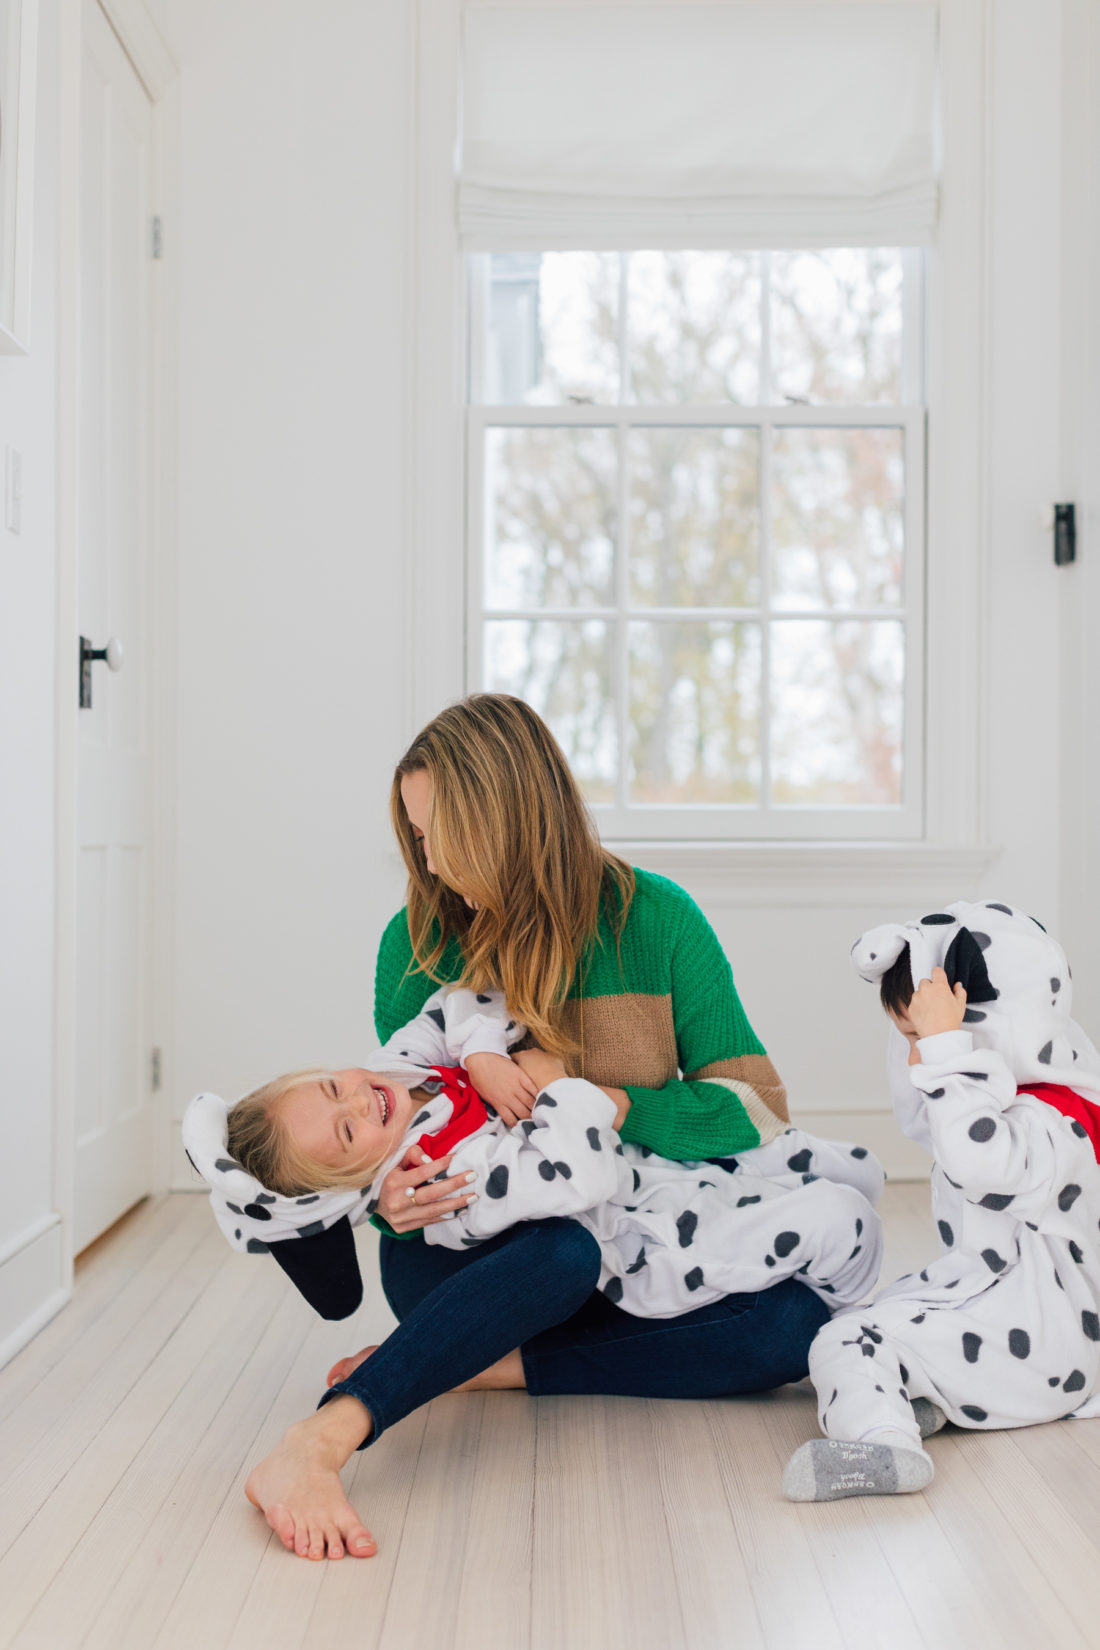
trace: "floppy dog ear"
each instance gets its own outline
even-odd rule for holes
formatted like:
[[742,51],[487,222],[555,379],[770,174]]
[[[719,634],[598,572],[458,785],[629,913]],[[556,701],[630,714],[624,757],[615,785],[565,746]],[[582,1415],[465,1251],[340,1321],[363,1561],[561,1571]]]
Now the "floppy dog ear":
[[968,1003],[990,1002],[998,998],[999,993],[991,984],[983,952],[970,930],[961,926],[946,953],[943,965],[949,982],[953,988],[956,983],[961,983],[966,991]]
[[885,924],[865,932],[851,947],[850,957],[853,965],[862,978],[870,982],[877,982],[896,960],[911,937],[911,931],[900,924]]

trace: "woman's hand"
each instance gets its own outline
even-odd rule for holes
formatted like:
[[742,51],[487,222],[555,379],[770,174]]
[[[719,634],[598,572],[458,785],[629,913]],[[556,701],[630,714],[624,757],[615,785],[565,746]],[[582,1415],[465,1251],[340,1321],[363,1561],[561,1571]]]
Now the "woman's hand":
[[376,1212],[386,1220],[394,1232],[406,1233],[436,1222],[452,1211],[463,1208],[476,1199],[478,1194],[468,1188],[477,1178],[473,1171],[428,1184],[431,1179],[449,1166],[452,1154],[433,1161],[418,1146],[412,1146],[399,1166],[389,1172],[382,1184]]
[[481,1098],[490,1104],[507,1126],[512,1126],[522,1118],[530,1115],[537,1089],[532,1079],[507,1056],[490,1052],[473,1053],[466,1059],[466,1069],[471,1081]]
[[559,1057],[539,1048],[532,1048],[512,1055],[511,1059],[532,1082],[536,1094],[550,1083],[567,1075],[565,1065]]

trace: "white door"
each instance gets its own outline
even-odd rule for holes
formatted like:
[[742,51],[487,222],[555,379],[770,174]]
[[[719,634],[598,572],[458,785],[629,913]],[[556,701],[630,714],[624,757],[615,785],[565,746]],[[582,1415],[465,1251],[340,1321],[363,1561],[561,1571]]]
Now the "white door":
[[80,634],[97,650],[114,638],[122,644],[122,666],[115,674],[103,660],[90,664],[91,707],[79,710],[78,802],[75,1251],[79,1251],[148,1191],[152,1180],[152,1107],[148,1012],[150,859],[148,605],[152,150],[150,101],[98,5],[84,0],[82,48],[79,357],[78,617]]

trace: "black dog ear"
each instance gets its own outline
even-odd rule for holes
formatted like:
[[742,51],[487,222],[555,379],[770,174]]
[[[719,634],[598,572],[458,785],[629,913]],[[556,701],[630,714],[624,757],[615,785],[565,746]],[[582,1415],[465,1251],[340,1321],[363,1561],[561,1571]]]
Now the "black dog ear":
[[968,928],[960,927],[945,956],[944,967],[951,987],[960,982],[966,991],[968,1004],[994,1001],[1000,995],[990,982],[984,955],[979,945]]

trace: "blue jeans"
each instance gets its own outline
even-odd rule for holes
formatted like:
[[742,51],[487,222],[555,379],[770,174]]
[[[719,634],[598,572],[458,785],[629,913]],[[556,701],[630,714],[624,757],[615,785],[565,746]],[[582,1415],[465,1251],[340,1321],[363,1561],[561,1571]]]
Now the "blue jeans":
[[457,1252],[415,1241],[382,1237],[380,1253],[383,1288],[399,1324],[374,1355],[321,1401],[346,1391],[364,1402],[374,1421],[371,1439],[422,1404],[481,1372],[519,1346],[528,1390],[533,1395],[574,1393],[693,1398],[733,1395],[768,1389],[806,1376],[809,1343],[830,1314],[825,1304],[804,1285],[789,1278],[759,1294],[736,1295],[669,1320],[632,1317],[595,1292],[601,1255],[595,1238],[573,1220],[554,1219],[521,1223],[475,1249]]

